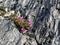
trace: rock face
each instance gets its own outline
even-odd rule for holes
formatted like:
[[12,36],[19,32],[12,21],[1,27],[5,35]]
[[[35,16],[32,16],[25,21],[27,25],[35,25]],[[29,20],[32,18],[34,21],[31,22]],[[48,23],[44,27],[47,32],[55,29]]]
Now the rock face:
[[12,9],[14,12],[15,17],[16,15],[20,15],[24,17],[25,19],[26,16],[30,16],[31,19],[33,23],[33,28],[32,26],[31,32],[30,32],[27,34],[23,34],[18,31],[19,30],[13,27],[14,23],[12,21],[8,20],[3,20],[4,18],[4,16],[0,16],[1,17],[0,20],[0,45],[60,45],[60,0],[0,0],[0,11],[2,9],[6,10],[6,13],[11,12]]
[[24,35],[17,30],[17,29],[12,27],[13,22],[6,20],[0,20],[0,45],[37,45],[36,40],[35,39],[28,36],[29,35]]

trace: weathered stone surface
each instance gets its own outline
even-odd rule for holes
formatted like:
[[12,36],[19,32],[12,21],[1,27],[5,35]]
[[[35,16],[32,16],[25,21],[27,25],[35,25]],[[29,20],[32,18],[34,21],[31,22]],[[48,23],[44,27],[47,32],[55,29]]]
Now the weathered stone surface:
[[9,14],[7,12],[10,12],[12,9],[14,12],[15,17],[16,15],[20,15],[24,17],[24,18],[29,15],[32,22],[33,22],[33,26],[31,30],[32,31],[27,34],[23,34],[18,31],[18,29],[12,27],[13,24],[14,26],[14,23],[12,21],[8,20],[2,20],[5,18],[0,17],[0,45],[60,45],[60,38],[59,40],[60,36],[60,5],[59,7],[60,3],[60,0],[0,0],[0,10],[1,8],[5,10],[6,9],[8,10],[6,12],[8,16]]
[[29,44],[33,45],[37,45],[37,44],[34,38],[30,38],[28,35],[24,35],[17,30],[17,29],[12,27],[12,25],[14,25],[11,21],[7,20],[0,20],[0,45],[25,45],[23,44],[27,45],[31,45]]

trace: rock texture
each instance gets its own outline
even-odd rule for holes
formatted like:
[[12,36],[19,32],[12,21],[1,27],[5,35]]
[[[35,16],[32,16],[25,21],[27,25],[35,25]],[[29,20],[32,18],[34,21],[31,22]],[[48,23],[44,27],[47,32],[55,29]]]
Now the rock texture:
[[[12,21],[8,20],[4,20],[4,16],[0,16],[0,45],[60,45],[60,0],[0,0],[0,10],[3,9],[6,11],[7,15],[10,15],[7,13],[9,13],[13,10],[14,12],[14,16],[20,15],[24,17],[25,19],[26,16],[30,16],[32,23],[33,21],[33,26],[31,30],[32,31],[26,34],[23,34],[19,32],[19,30],[13,27],[14,23]],[[4,15],[6,15],[5,13]]]
[[12,23],[14,23],[8,20],[0,20],[0,45],[37,45],[37,44],[34,38],[30,37],[29,36],[24,34],[24,35],[17,30],[17,29],[12,27]]

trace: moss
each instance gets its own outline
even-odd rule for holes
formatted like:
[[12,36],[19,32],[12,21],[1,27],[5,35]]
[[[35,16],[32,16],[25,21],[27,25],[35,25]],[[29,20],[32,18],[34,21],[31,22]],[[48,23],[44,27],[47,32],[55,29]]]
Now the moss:
[[19,1],[17,0],[16,0],[17,2]]
[[7,12],[5,10],[0,8],[0,16],[2,16]]
[[3,1],[0,2],[1,4],[2,2]]

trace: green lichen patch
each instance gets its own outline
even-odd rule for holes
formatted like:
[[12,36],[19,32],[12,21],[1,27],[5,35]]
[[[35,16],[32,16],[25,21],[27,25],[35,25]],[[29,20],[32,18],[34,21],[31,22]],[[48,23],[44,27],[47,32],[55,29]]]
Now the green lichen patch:
[[0,8],[0,16],[2,16],[7,12],[5,10]]

